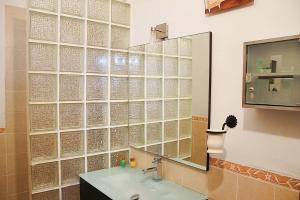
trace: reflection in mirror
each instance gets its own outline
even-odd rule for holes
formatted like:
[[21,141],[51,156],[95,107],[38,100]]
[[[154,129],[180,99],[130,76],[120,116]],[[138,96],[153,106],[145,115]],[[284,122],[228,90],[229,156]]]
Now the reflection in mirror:
[[211,32],[178,38],[155,43],[131,47],[129,50],[129,140],[131,146],[137,148],[156,154],[163,156],[176,161],[205,170],[208,169],[207,149],[206,142],[207,138],[205,129],[209,128],[210,110],[210,103],[211,39]]

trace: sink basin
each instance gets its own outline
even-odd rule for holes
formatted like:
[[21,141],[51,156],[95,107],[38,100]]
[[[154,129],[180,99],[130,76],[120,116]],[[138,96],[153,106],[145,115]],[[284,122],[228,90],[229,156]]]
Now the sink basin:
[[189,200],[206,200],[207,198],[203,195],[190,190],[180,186],[172,182],[164,180],[158,182],[153,180],[151,174],[143,174],[142,169],[122,168],[113,168],[82,174],[81,173],[80,177],[97,189],[110,198],[114,200],[130,200],[134,195],[138,195],[140,200],[180,200],[184,199]]

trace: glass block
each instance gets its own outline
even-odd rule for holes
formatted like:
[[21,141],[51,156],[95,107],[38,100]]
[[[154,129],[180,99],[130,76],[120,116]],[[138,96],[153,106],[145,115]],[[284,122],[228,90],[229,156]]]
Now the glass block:
[[117,150],[124,149],[129,147],[129,137],[128,128],[127,126],[125,127],[111,128],[110,135],[111,133],[110,145],[111,143],[111,150]]
[[112,22],[118,24],[126,25],[130,25],[130,5],[127,3],[122,2],[114,0],[112,0]]
[[108,92],[108,79],[107,77],[95,76],[87,76],[87,86],[86,84],[87,89],[86,90],[87,100],[107,100]]
[[164,102],[164,119],[167,120],[173,119],[177,119],[178,115],[178,101],[176,100],[169,100]]
[[145,58],[144,54],[136,54],[130,53],[129,56],[129,75],[144,75],[144,70]]
[[57,158],[57,134],[53,133],[55,134],[36,135],[30,136],[31,153],[31,157],[32,161],[41,161],[55,159]]
[[162,153],[162,145],[160,144],[156,144],[158,145],[152,145],[147,147],[147,152],[150,152],[154,154],[161,155]]
[[144,78],[129,78],[129,99],[132,100],[140,99],[144,99]]
[[145,112],[144,103],[143,101],[141,102],[130,102],[129,105],[129,122],[130,124],[139,123],[143,123],[145,120]]
[[176,79],[165,79],[164,84],[164,97],[167,98],[177,98],[178,96],[178,80]]
[[83,104],[60,104],[60,129],[75,129],[82,128],[83,126]]
[[111,154],[111,167],[115,167],[119,166],[119,164],[121,160],[125,160],[128,164],[129,160],[129,151],[119,151],[121,152],[116,152]]
[[30,105],[30,128],[31,132],[46,131],[51,131],[56,130],[57,124],[57,108],[55,104],[51,104],[47,105],[46,104],[44,105]]
[[57,11],[57,7],[58,3],[57,0],[30,0],[30,7],[32,8],[45,10],[55,12]]
[[167,55],[171,55],[175,56],[178,55],[178,39],[169,39],[171,40],[166,40],[164,44],[164,54]]
[[80,185],[75,185],[71,186],[62,188],[62,200],[80,200]]
[[190,59],[181,59],[180,62],[180,72],[179,76],[182,77],[192,77],[192,60]]
[[178,121],[168,121],[170,122],[165,122],[164,127],[164,141],[173,140],[178,138]]
[[150,43],[146,45],[146,52],[151,53],[162,54],[162,49],[163,45],[162,44],[164,43],[160,42],[156,42],[154,43]]
[[57,80],[56,75],[42,74],[29,74],[29,99],[30,101],[41,102],[47,102],[56,101],[57,95]]
[[110,113],[111,117],[111,125],[121,125],[128,124],[128,112],[129,114],[128,107],[128,103],[111,103]]
[[84,60],[84,50],[83,48],[67,46],[60,46],[60,71],[63,72],[83,72]]
[[106,129],[96,129],[92,130],[88,130],[87,133],[87,152],[90,153],[95,153],[104,152],[108,150],[108,130]]
[[109,167],[108,154],[100,154],[102,155],[91,156],[87,158],[87,160],[88,172],[95,171],[99,170],[106,169]]
[[122,75],[128,75],[128,53],[121,52],[117,52],[113,51],[111,53],[111,74]]
[[64,132],[60,133],[61,157],[66,157],[79,156],[84,154],[84,133],[81,131],[74,131],[72,132]]
[[192,80],[190,79],[184,79],[180,80],[180,97],[192,97]]
[[175,142],[165,143],[164,146],[164,156],[168,157],[169,158],[177,158],[178,143],[176,140]]
[[180,140],[179,143],[179,156],[182,157],[187,157],[191,156],[192,146],[192,140],[190,139],[183,139],[185,140]]
[[185,118],[192,117],[192,100],[180,100],[180,106],[179,108],[180,112],[180,116],[181,118]]
[[161,142],[162,140],[162,123],[150,123],[152,124],[147,124],[147,144],[151,144]]
[[129,47],[129,51],[136,52],[145,52],[145,47],[146,49],[145,45],[139,45],[137,46],[133,46]]
[[192,39],[185,38],[181,38],[180,41],[180,55],[183,56],[192,57]]
[[129,44],[130,30],[127,28],[116,26],[112,26],[111,29],[111,48],[116,49],[122,49],[127,50],[129,48]]
[[32,39],[40,40],[57,41],[57,16],[53,15],[44,14],[36,12],[30,12],[30,24],[29,37]]
[[150,76],[162,76],[162,57],[160,56],[147,56],[147,75]]
[[141,146],[145,144],[145,142],[144,125],[138,125],[134,126],[129,126],[129,144],[132,146]]
[[57,61],[57,46],[55,45],[46,44],[30,43],[29,46],[29,70],[36,71],[56,71]]
[[60,101],[78,101],[83,100],[83,86],[84,84],[83,80],[83,76],[77,75],[60,75],[60,98],[59,96]]
[[180,120],[179,125],[179,132],[180,138],[189,137],[192,135],[192,119],[183,119],[185,120]]
[[65,14],[78,16],[83,17],[85,13],[85,0],[61,0],[61,13]]
[[60,32],[60,41],[65,43],[78,44],[83,44],[84,42],[84,21],[79,19],[72,18],[66,17],[61,17],[60,24],[61,29]]
[[177,58],[169,57],[165,57],[164,62],[164,76],[167,77],[171,76],[176,77],[178,76],[178,60]]
[[31,170],[31,174],[32,188],[34,190],[46,189],[49,188],[56,187],[59,185],[58,170],[58,162],[50,162],[52,163],[48,163],[40,164],[32,166]]
[[111,100],[127,100],[128,98],[128,78],[118,77],[111,77]]
[[92,73],[108,74],[108,63],[109,62],[108,58],[108,54],[107,50],[92,49],[88,48],[87,51],[87,72]]
[[109,6],[110,1],[108,0],[88,0],[88,18],[93,19],[105,21],[108,21],[109,19],[109,12],[110,4]]
[[151,102],[147,102],[147,120],[150,122],[154,121],[158,121],[162,120],[162,101],[149,101]]
[[59,200],[59,190],[57,189],[58,190],[54,190],[38,193],[36,193],[32,195],[32,200]]
[[84,158],[75,158],[77,159],[66,160],[62,160],[61,163],[61,177],[62,185],[79,183],[79,174],[84,172],[85,165],[84,161],[85,162]]
[[89,46],[108,47],[109,33],[109,25],[95,22],[88,21],[87,28],[87,43]]
[[107,113],[108,109],[107,107],[107,103],[88,103],[87,106],[87,126],[90,127],[97,127],[104,126],[108,124],[108,118]]
[[152,78],[151,79],[147,79],[147,98],[150,99],[162,98],[162,79]]

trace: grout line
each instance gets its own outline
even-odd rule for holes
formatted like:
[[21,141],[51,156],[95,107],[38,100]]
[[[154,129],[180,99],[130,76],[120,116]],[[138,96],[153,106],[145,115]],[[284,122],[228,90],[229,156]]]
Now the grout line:
[[60,98],[59,100],[60,96],[60,45],[61,19],[60,15],[61,13],[61,0],[59,0],[58,3],[58,8],[57,13],[58,17],[57,22],[58,27],[57,28],[57,115],[56,113],[57,119],[57,134],[58,142],[57,140],[58,150],[58,157],[57,155],[58,161],[58,173],[59,179],[58,177],[59,183],[59,199],[62,199],[62,187],[61,189],[62,182],[61,161],[60,157],[61,153],[61,146],[60,139],[61,141],[60,124]]
[[84,22],[85,26],[84,33],[84,66],[83,70],[84,76],[84,90],[83,88],[84,94],[84,165],[85,163],[84,170],[86,172],[88,172],[88,163],[87,150],[88,152],[87,141],[88,137],[87,132],[87,119],[88,121],[87,114],[87,70],[87,35],[88,31],[87,33],[88,26],[87,28],[88,22],[87,23],[88,13],[88,1],[86,0],[85,3],[85,15]]
[[111,57],[112,53],[111,46],[111,39],[112,29],[111,25],[112,17],[112,0],[109,0],[109,19],[108,44],[109,42],[108,47],[108,92],[107,97],[108,101],[107,106],[108,128],[108,133],[107,131],[108,137],[108,168],[111,168],[111,112],[110,106],[111,108],[111,64]]
[[236,188],[236,192],[235,199],[238,200],[238,193],[239,187],[239,183],[238,174],[236,177],[236,186],[237,184]]

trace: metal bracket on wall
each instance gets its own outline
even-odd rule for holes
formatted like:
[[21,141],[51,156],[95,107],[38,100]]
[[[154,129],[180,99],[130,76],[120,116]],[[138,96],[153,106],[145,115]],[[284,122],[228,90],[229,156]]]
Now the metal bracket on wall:
[[156,26],[151,27],[151,33],[155,33],[155,36],[156,40],[164,40],[168,38],[168,24],[166,23],[162,23],[164,24],[160,24]]

